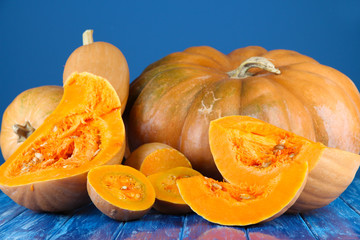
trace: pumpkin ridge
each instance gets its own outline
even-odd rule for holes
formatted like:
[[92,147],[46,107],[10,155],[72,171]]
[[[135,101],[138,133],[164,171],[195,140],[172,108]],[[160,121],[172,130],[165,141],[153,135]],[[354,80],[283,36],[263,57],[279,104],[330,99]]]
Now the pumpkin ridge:
[[[231,67],[232,65],[228,56],[215,49],[211,47],[205,46],[199,46],[197,47],[191,47],[184,50],[184,52],[189,53],[201,55],[209,58],[210,59],[211,59],[217,63],[223,68],[220,69],[226,72],[232,70]],[[217,59],[205,53],[208,53],[203,50],[206,50],[212,53],[216,54],[224,60],[226,61],[226,64],[225,64]]]
[[[295,63],[297,64],[293,64],[286,67],[289,68],[289,69],[301,72],[304,72],[315,75],[328,80],[330,81],[340,89],[341,89],[344,94],[343,96],[353,103],[352,104],[355,110],[358,114],[359,118],[359,124],[360,122],[360,110],[357,108],[355,107],[357,106],[356,101],[353,97],[352,94],[348,94],[346,91],[345,87],[334,79],[327,76],[323,74],[318,73],[313,71],[309,71],[300,69],[292,69],[292,67],[298,65],[303,64],[305,63]],[[311,62],[305,62],[308,64],[314,64],[314,66],[324,68],[328,68],[325,70],[336,70],[325,65],[313,63]],[[356,85],[349,79],[350,80],[349,83],[350,84],[356,88]],[[357,100],[360,104],[360,98],[359,98]]]

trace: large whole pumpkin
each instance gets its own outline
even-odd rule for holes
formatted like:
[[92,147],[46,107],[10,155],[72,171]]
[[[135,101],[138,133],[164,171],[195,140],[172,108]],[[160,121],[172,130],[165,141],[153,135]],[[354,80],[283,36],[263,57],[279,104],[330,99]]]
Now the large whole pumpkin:
[[268,51],[261,47],[249,47],[238,49],[226,55],[210,47],[191,47],[182,52],[173,53],[147,67],[141,75],[131,84],[127,119],[130,147],[135,148],[147,142],[163,142],[178,149],[188,157],[194,168],[209,176],[216,177],[220,176],[213,161],[209,148],[208,137],[209,122],[222,116],[235,115],[245,115],[260,119],[314,141],[321,142],[328,146],[358,153],[360,149],[360,118],[359,114],[360,96],[356,87],[350,79],[335,69],[320,64],[311,58],[289,50],[276,50]]

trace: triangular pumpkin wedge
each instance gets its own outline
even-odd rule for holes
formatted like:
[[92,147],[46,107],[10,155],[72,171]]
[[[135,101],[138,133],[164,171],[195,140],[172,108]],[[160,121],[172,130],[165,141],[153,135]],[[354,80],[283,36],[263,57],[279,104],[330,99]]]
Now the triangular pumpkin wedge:
[[209,134],[209,142],[211,151],[216,165],[223,177],[229,182],[233,184],[240,184],[245,180],[250,183],[255,184],[262,184],[271,179],[278,174],[286,170],[287,167],[297,162],[307,161],[309,168],[309,176],[303,192],[291,210],[296,211],[302,211],[309,210],[325,206],[338,197],[347,187],[353,179],[359,166],[360,160],[359,155],[337,149],[327,147],[321,143],[317,143],[260,120],[246,116],[230,116],[216,119],[210,123]]
[[121,115],[121,103],[115,91],[108,81],[100,77],[87,73],[73,73],[64,86],[64,95],[59,105],[45,121],[14,153],[0,168],[0,187],[2,191],[19,204],[33,210],[54,212],[71,210],[89,202],[86,186],[86,177],[89,170],[96,166],[107,164],[118,163],[122,160],[125,147],[125,130]]
[[284,171],[265,183],[260,185],[247,183],[245,175],[242,182],[236,185],[224,182],[219,182],[210,178],[199,176],[184,178],[177,180],[177,185],[180,193],[183,199],[191,208],[196,213],[211,222],[226,225],[233,225],[242,226],[259,223],[266,220],[270,220],[281,215],[295,202],[305,186],[308,169],[307,161],[297,162],[291,165]]

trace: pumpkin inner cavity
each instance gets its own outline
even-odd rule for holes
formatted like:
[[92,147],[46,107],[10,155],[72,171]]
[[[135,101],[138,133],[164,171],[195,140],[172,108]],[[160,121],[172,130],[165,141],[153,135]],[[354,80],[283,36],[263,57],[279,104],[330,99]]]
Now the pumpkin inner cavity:
[[238,202],[242,202],[247,200],[251,200],[263,198],[272,191],[272,185],[279,179],[275,178],[266,185],[248,185],[245,183],[238,185],[234,185],[224,182],[220,182],[210,178],[204,177],[204,183],[206,188],[208,189],[209,197],[213,197],[225,199],[232,199]]
[[295,137],[287,133],[278,133],[274,132],[271,134],[267,133],[265,134],[260,131],[251,130],[241,134],[233,129],[230,133],[230,141],[232,144],[232,149],[234,152],[238,162],[244,165],[254,167],[261,169],[274,168],[289,163],[294,160],[301,150],[304,143]]
[[90,161],[98,154],[101,148],[101,138],[100,129],[95,126],[97,121],[95,117],[80,115],[73,115],[65,118],[61,121],[54,125],[48,133],[38,139],[31,145],[23,153],[19,154],[17,160],[14,161],[10,176],[15,177],[19,175],[27,174],[41,170],[57,168],[70,169],[77,168]]
[[107,188],[110,193],[118,199],[123,200],[127,200],[140,201],[145,198],[144,193],[144,185],[135,179],[133,176],[129,175],[118,175],[110,174],[105,176],[102,180],[102,184]]

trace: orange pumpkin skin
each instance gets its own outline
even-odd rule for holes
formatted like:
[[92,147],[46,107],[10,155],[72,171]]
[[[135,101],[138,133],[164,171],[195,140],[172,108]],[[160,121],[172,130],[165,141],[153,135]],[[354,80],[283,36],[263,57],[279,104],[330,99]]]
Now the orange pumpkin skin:
[[84,45],[79,47],[71,53],[65,64],[63,75],[63,81],[64,83],[73,72],[89,72],[107,79],[112,85],[116,91],[120,99],[122,106],[122,112],[124,112],[129,92],[129,71],[126,59],[120,50],[112,44],[105,42],[91,42],[90,44]]
[[[11,155],[26,139],[28,134],[29,135],[43,123],[45,119],[58,105],[63,95],[63,88],[59,86],[42,86],[26,90],[18,95],[5,110],[2,120],[0,140],[1,149],[4,159],[7,160]],[[25,129],[24,135],[17,134],[14,129],[20,126],[26,126],[26,122],[28,129]]]
[[123,157],[125,148],[125,130],[121,115],[121,106],[119,98],[109,82],[102,78],[88,73],[73,73],[64,86],[64,95],[57,108],[46,118],[44,122],[10,157],[0,168],[0,189],[13,200],[19,204],[36,211],[58,212],[72,210],[85,204],[90,201],[86,188],[86,177],[89,170],[99,165],[120,163]]
[[[360,120],[359,113],[360,99],[359,92],[349,78],[332,68],[320,64],[311,58],[290,50],[276,50],[268,51],[260,47],[248,47],[235,50],[229,54],[225,55],[210,47],[192,47],[182,52],[173,53],[152,64],[131,84],[127,114],[127,122],[130,147],[133,149],[146,142],[162,142],[178,149],[191,161],[193,168],[208,176],[221,177],[212,159],[208,142],[208,130],[210,121],[224,116],[237,115],[245,115],[260,119],[314,141],[321,142],[325,145],[356,153],[360,151]],[[273,63],[280,74],[269,73],[258,69],[251,69],[246,73],[240,76],[234,75],[234,71],[247,59],[255,56],[264,57]]]

